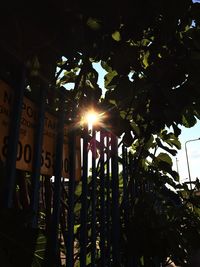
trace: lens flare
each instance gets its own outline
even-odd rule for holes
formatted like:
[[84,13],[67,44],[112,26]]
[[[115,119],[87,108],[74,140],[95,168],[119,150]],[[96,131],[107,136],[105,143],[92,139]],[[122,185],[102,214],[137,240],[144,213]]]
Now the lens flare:
[[88,124],[95,125],[97,122],[98,124],[99,118],[99,114],[94,111],[90,111],[86,113],[85,118],[85,119]]
[[97,111],[93,109],[89,109],[83,112],[82,113],[81,125],[87,124],[89,129],[91,129],[95,126],[102,126],[103,121],[104,113],[97,112]]

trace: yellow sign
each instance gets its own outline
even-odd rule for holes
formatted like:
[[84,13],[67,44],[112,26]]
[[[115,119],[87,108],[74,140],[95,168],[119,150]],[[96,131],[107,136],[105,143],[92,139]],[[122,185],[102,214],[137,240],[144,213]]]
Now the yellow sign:
[[[20,127],[20,132],[18,144],[17,159],[15,168],[31,172],[33,167],[34,149],[34,138],[37,125],[38,115],[38,109],[36,105],[26,97],[24,97],[23,102],[22,109],[22,113]],[[43,138],[43,142],[41,158],[41,174],[52,176],[54,174],[55,152],[56,147],[57,127],[57,118],[46,111],[45,116]],[[10,117],[12,110],[13,98],[14,96],[13,91],[7,84],[0,80],[0,125],[1,129],[0,134],[0,158],[2,161],[6,161],[9,130],[10,121]],[[69,178],[69,153],[68,146],[67,127],[65,124],[64,129],[64,141],[63,148],[62,171],[62,176]],[[76,180],[80,179],[81,173],[80,139],[81,138],[77,138],[76,145]]]

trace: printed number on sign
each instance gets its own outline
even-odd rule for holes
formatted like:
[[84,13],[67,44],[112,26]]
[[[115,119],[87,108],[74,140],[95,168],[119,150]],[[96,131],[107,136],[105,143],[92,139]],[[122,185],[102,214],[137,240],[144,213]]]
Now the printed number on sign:
[[[28,144],[22,144],[21,141],[18,141],[17,150],[17,161],[24,160],[24,162],[29,163],[31,163],[32,159],[32,149],[30,145]],[[3,140],[2,154],[5,158],[7,157],[8,149],[8,141],[9,137],[7,136],[5,136]]]
[[[55,154],[52,155],[49,151],[46,151],[42,150],[41,159],[41,167],[45,166],[47,169],[51,169],[52,167],[54,170],[55,164]],[[66,158],[62,160],[62,170],[66,173],[68,173],[68,165],[69,167],[68,159]]]
[[53,156],[50,152],[42,150],[41,159],[41,167],[45,166],[48,170],[49,169],[52,167],[55,167],[53,166],[54,160],[54,154]]

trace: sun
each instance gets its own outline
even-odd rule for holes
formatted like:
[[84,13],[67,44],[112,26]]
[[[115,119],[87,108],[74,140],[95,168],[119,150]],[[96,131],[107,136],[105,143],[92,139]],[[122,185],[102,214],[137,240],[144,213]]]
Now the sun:
[[93,109],[89,109],[83,112],[82,111],[82,115],[81,118],[82,116],[81,123],[82,125],[87,124],[89,129],[91,129],[95,126],[103,124],[102,123],[103,114],[98,112],[92,108]]
[[88,124],[93,125],[97,124],[99,120],[99,114],[97,112],[93,111],[90,111],[85,114],[85,119]]

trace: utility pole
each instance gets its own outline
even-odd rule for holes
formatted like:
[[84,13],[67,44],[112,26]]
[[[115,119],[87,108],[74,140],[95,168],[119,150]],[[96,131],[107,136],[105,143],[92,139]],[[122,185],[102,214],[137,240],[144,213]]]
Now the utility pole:
[[190,186],[190,190],[192,190],[192,184],[190,171],[189,162],[188,154],[187,149],[187,143],[194,141],[196,141],[200,140],[200,138],[195,139],[189,140],[185,142],[185,150],[187,163],[188,173],[189,180]]

